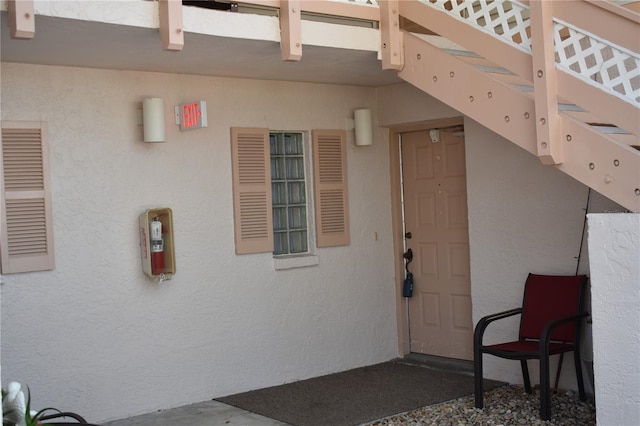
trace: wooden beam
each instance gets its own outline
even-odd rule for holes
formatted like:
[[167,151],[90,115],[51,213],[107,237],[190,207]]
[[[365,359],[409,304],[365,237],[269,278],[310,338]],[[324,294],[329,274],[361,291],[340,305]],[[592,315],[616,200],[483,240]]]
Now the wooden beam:
[[300,61],[302,54],[301,25],[301,13],[300,0],[281,0],[280,9],[281,54],[282,59],[286,61]]
[[559,164],[563,163],[560,120],[558,113],[558,90],[554,43],[553,2],[542,0],[530,0],[532,53],[533,59],[534,92],[536,119],[537,145],[537,155],[544,164]]
[[379,4],[380,8],[380,24],[381,44],[382,66],[383,69],[401,70],[404,65],[402,38],[402,34],[400,29],[399,0],[381,0]]
[[181,0],[159,0],[160,35],[161,37],[162,47],[164,50],[181,51],[184,45],[183,19],[182,6]]
[[[379,7],[372,5],[366,5],[350,2],[323,0],[303,0],[301,3],[301,10],[305,12],[350,18],[363,20],[376,21],[380,19]],[[281,0],[247,0],[245,1],[238,1],[239,4],[244,4],[276,8],[281,7]]]
[[32,39],[35,34],[34,0],[9,0],[8,5],[8,22],[10,30],[10,34],[11,38],[24,39]]

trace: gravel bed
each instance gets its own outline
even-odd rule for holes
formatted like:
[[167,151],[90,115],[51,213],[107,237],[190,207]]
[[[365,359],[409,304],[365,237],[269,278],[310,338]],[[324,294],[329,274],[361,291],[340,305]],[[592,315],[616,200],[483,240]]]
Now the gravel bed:
[[414,426],[432,425],[436,426],[487,425],[533,425],[550,426],[554,425],[573,426],[587,426],[596,424],[596,415],[595,406],[588,402],[580,402],[577,393],[570,391],[560,394],[552,394],[552,421],[541,421],[539,415],[539,394],[536,389],[531,396],[525,392],[522,386],[508,385],[485,392],[484,399],[485,409],[475,409],[473,395],[407,412],[371,422],[362,426],[397,426],[401,425]]

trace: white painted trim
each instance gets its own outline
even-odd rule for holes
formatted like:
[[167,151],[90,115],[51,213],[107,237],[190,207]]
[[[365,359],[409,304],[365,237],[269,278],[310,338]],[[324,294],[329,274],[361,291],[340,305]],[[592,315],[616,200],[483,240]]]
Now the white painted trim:
[[309,254],[303,255],[288,256],[276,257],[273,258],[274,270],[283,270],[306,267],[319,265],[319,258],[317,255]]

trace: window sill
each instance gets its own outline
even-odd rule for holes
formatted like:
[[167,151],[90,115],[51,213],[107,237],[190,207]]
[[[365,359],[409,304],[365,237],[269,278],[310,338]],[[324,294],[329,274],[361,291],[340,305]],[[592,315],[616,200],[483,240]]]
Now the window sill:
[[306,254],[302,255],[296,255],[277,257],[273,257],[274,269],[277,270],[283,270],[306,267],[314,266],[319,265],[319,256],[312,254]]

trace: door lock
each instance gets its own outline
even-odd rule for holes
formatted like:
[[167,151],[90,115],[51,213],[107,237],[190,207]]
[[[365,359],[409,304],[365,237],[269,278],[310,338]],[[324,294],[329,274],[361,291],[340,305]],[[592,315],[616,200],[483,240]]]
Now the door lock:
[[410,232],[406,232],[405,234],[405,238],[407,239],[411,239],[412,237],[412,233]]

